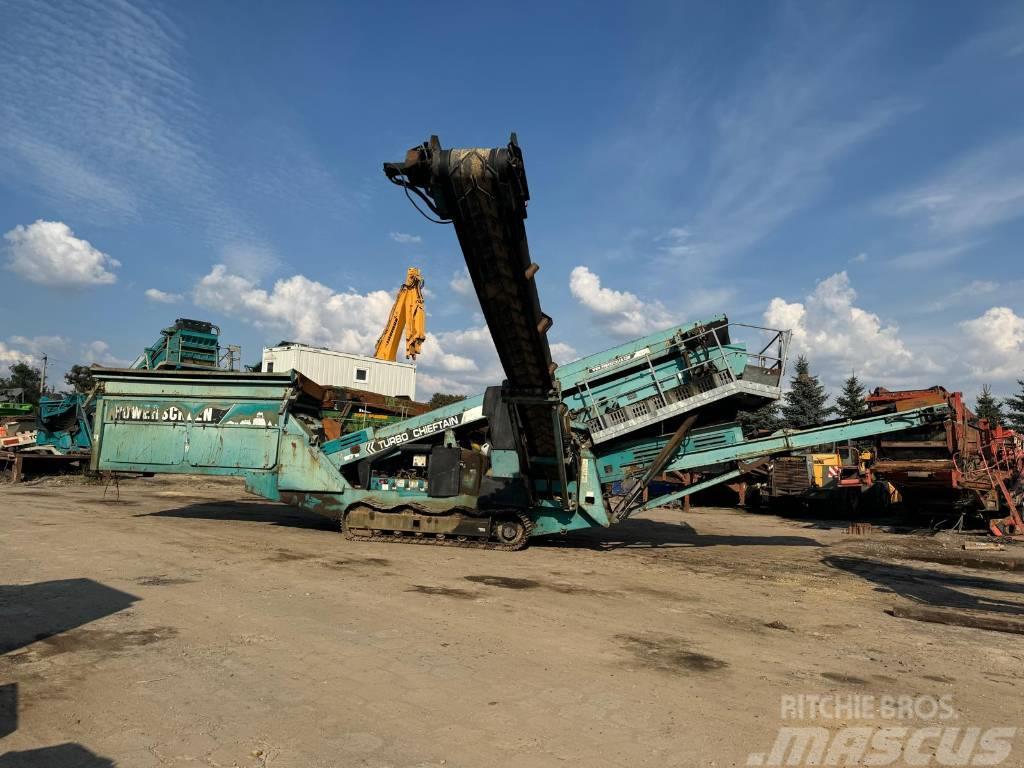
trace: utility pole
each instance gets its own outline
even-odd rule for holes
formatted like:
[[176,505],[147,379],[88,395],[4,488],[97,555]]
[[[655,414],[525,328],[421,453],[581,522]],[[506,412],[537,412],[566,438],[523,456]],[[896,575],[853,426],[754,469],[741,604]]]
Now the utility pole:
[[44,394],[46,390],[46,378],[47,364],[48,358],[46,354],[42,354],[42,368],[40,388],[40,395]]

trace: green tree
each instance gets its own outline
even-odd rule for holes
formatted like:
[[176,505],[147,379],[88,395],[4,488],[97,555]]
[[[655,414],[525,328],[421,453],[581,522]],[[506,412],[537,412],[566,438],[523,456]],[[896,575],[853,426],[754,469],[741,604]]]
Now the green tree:
[[427,404],[430,409],[435,409],[457,402],[467,399],[465,395],[461,395],[442,393],[434,393]]
[[837,397],[834,410],[837,415],[845,419],[855,419],[867,414],[867,405],[865,399],[866,390],[855,374],[851,372],[851,376],[846,379],[840,393]]
[[41,373],[39,369],[33,367],[25,361],[20,361],[9,365],[10,375],[5,379],[0,379],[0,388],[19,388],[24,390],[24,401],[37,406],[41,393]]
[[827,405],[828,397],[824,387],[815,376],[810,373],[810,367],[807,358],[802,355],[797,360],[793,377],[790,383],[790,389],[785,393],[782,408],[782,417],[786,426],[799,429],[810,427],[823,423],[834,410]]
[[782,421],[779,415],[779,402],[774,400],[754,411],[738,411],[736,420],[742,428],[744,435],[748,437],[772,433],[782,426]]
[[980,419],[987,419],[990,425],[1003,424],[1004,418],[1002,411],[1002,407],[992,394],[989,384],[983,384],[981,393],[977,396],[976,403],[975,414]]
[[1006,425],[1020,433],[1024,433],[1024,379],[1019,379],[1017,382],[1020,387],[1020,391],[1015,395],[1004,400],[1002,406],[1005,410],[1004,416]]
[[96,383],[89,366],[85,365],[75,364],[64,376],[65,382],[72,387],[74,392],[79,393],[86,394],[92,391]]

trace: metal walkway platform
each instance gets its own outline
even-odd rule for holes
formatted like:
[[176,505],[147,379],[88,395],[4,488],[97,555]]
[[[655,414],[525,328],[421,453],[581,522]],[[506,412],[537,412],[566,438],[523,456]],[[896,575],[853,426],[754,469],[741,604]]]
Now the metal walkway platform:
[[739,395],[749,395],[770,400],[779,399],[779,387],[743,380],[736,380],[716,387],[708,391],[683,399],[667,403],[659,396],[626,407],[617,413],[631,414],[624,419],[603,427],[598,419],[590,423],[592,441],[597,444],[609,441],[653,423],[696,410],[715,402]]

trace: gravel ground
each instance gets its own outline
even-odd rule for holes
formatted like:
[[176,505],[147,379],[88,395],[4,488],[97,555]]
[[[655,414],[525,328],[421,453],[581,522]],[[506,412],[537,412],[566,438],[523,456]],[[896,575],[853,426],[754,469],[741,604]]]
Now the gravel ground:
[[[247,497],[238,483],[207,478],[161,477],[121,482],[119,491],[85,483],[4,486],[0,495],[0,768],[23,765],[77,768],[172,766],[460,766],[475,767],[744,766],[772,748],[792,696],[948,697],[960,726],[1016,726],[1021,717],[1022,647],[1019,635],[917,622],[887,615],[894,606],[949,607],[1008,618],[1024,608],[1024,576],[1016,568],[1024,547],[963,557],[961,538],[885,534],[851,537],[839,525],[704,507],[688,515],[662,509],[611,529],[536,543],[521,553],[349,542],[315,515]],[[834,732],[866,720],[855,715],[808,723]],[[1005,765],[1024,765],[1024,745],[1015,742]]]

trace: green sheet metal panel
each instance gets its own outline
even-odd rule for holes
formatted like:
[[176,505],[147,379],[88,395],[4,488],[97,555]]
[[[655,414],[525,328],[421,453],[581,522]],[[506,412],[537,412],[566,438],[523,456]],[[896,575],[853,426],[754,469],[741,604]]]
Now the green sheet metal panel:
[[276,465],[280,433],[276,405],[272,403],[233,403],[217,400],[163,400],[120,398],[103,401],[99,469],[115,469],[117,465],[130,465],[135,468],[151,465],[231,469],[271,469]]
[[93,369],[94,377],[103,384],[103,395],[111,399],[124,395],[142,397],[171,397],[188,399],[217,398],[239,401],[252,400],[275,401],[279,403],[292,390],[292,378],[290,373],[280,374],[256,374],[220,371],[134,371],[103,369]]
[[185,459],[185,449],[187,433],[187,426],[155,424],[111,423],[106,425],[103,434],[103,450],[100,456],[99,469],[117,469],[119,465],[149,465],[162,467],[183,464]]
[[279,443],[279,449],[281,461],[278,468],[278,485],[283,490],[323,493],[342,493],[350,488],[331,459],[297,421],[291,419],[282,428]]
[[193,427],[188,431],[188,463],[195,468],[214,467],[255,469],[271,469],[277,464],[279,433],[277,429],[253,427]]
[[221,371],[200,372],[128,371],[101,370],[95,374],[102,385],[97,414],[98,447],[93,459],[94,468],[111,470],[199,472],[205,474],[245,474],[249,470],[273,470],[277,464],[282,417],[281,403],[291,393],[292,379],[289,374],[272,376]]

